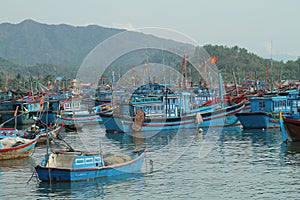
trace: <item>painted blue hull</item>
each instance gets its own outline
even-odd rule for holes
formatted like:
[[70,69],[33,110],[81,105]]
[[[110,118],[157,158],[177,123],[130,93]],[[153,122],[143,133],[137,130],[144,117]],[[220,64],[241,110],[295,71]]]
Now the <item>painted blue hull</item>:
[[244,102],[241,102],[241,103],[228,107],[222,109],[209,112],[201,113],[202,119],[203,119],[203,123],[199,124],[198,127],[201,128],[221,127],[226,127],[236,125],[238,125],[239,122],[237,116],[236,118],[235,114],[241,112],[244,107]]
[[100,123],[102,122],[102,118],[98,115],[92,114],[93,115],[77,116],[76,114],[76,117],[63,117],[58,119],[59,123],[63,123],[62,122],[66,125],[75,125],[75,123],[87,124]]
[[246,112],[244,113],[237,113],[236,115],[241,123],[244,129],[259,129],[278,128],[280,127],[279,120],[279,119],[273,117],[267,113],[261,112]]
[[[34,118],[29,118],[29,116],[25,115],[21,115],[16,117],[17,119],[17,125],[27,125],[32,124],[36,121],[32,119]],[[2,114],[1,116],[2,120],[1,121],[2,123],[6,121],[8,121],[8,122],[5,123],[5,125],[10,125],[8,126],[15,125],[15,121],[13,113],[11,114]],[[11,120],[9,121],[7,120]]]
[[43,167],[39,165],[35,167],[39,180],[49,182],[51,177],[51,182],[66,182],[79,181],[96,179],[101,178],[105,178],[117,176],[127,174],[140,172],[143,164],[145,153],[142,153],[140,156],[129,162],[122,164],[117,164],[108,166],[74,169],[76,168],[53,168]]
[[[181,117],[167,118],[146,118],[143,124],[142,123],[141,131],[153,131],[170,130],[184,128],[188,129],[189,128],[195,128],[198,126],[195,122],[195,120],[196,114],[193,115]],[[126,116],[115,116],[112,114],[100,114],[101,117],[107,133],[124,133],[133,132],[132,126],[134,119],[130,117]]]
[[[34,117],[38,117],[42,120],[41,121],[47,124],[53,123],[55,122],[57,113],[45,113],[42,115],[41,116],[39,112],[30,112],[32,113],[28,113],[21,115],[17,116],[17,125],[29,125],[35,123],[36,120],[33,119],[33,115]],[[13,112],[9,113],[8,112],[6,113],[1,114],[2,122],[2,123],[6,121],[5,125],[15,125],[14,113]],[[8,121],[9,119],[11,121]]]
[[[26,125],[33,124],[36,120],[33,119],[33,117],[38,117],[43,122],[49,125],[50,124],[55,122],[58,110],[58,101],[53,101],[45,102],[42,110],[40,106],[39,102],[35,102],[31,103],[23,101],[17,101],[15,102],[5,102],[4,104],[0,105],[0,112],[2,124],[4,121],[6,125],[15,125],[15,114],[17,121],[17,125]],[[18,108],[17,110],[15,109]]]

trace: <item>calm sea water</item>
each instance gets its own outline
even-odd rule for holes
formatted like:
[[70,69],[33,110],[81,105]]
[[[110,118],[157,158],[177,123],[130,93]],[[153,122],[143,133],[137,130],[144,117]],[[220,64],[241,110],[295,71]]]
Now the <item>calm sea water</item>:
[[[119,177],[112,179],[102,179],[86,182],[56,184],[38,183],[35,177],[32,177],[32,166],[40,162],[46,151],[46,145],[39,145],[31,158],[0,162],[0,199],[127,199],[300,199],[300,188],[299,184],[300,176],[300,144],[282,144],[279,129],[269,130],[243,130],[238,127],[201,133],[194,130],[186,130],[163,132],[159,133],[153,132],[144,133],[134,137],[124,134],[105,134],[104,129],[99,126],[85,126],[81,132],[77,133],[69,132],[63,134],[67,142],[77,149],[98,150],[100,140],[103,152],[128,152],[138,147],[147,146],[149,151],[143,167],[143,173],[135,175]],[[62,148],[58,143],[50,145],[52,149]]]

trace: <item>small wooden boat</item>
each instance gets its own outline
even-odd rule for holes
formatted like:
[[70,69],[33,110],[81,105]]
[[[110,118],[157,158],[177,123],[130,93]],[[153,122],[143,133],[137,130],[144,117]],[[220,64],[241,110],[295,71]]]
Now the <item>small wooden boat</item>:
[[19,137],[27,139],[34,139],[36,135],[39,136],[38,141],[38,143],[46,142],[47,138],[50,140],[52,140],[57,137],[57,136],[62,129],[63,128],[63,124],[61,125],[56,125],[52,127],[44,128],[39,128],[38,126],[34,125],[30,126],[27,130],[20,130],[13,128],[0,128],[0,139],[7,138],[14,138]]
[[98,178],[105,178],[131,173],[135,173],[141,170],[143,161],[145,156],[145,149],[132,152],[132,156],[126,155],[120,155],[104,156],[99,152],[68,151],[62,150],[57,151],[50,154],[46,154],[41,164],[35,167],[38,177],[40,181],[50,182],[70,182],[75,181],[90,180]]
[[31,155],[35,147],[35,143],[36,144],[39,137],[38,135],[33,139],[27,139],[19,137],[12,137],[4,138],[0,140],[0,160],[14,159],[27,157]]
[[37,133],[39,136],[38,143],[48,142],[47,141],[47,139],[51,141],[52,140],[55,138],[57,138],[58,134],[60,133],[63,128],[64,125],[62,123],[61,125],[57,125],[53,127],[49,127],[48,129],[46,128],[44,128],[38,131]]

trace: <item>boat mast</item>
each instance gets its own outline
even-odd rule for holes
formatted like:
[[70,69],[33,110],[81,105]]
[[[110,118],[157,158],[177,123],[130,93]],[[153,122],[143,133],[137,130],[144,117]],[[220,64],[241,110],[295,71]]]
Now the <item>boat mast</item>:
[[223,94],[223,87],[222,78],[221,71],[220,69],[218,74],[219,80],[219,93],[221,106],[223,107],[223,103],[224,99]]
[[165,97],[166,105],[165,104],[166,109],[165,107],[166,117],[168,116],[168,99],[167,92],[168,94],[167,90],[167,86],[165,84]]
[[164,60],[164,55],[165,57],[164,52],[162,49],[162,57],[163,71],[163,83],[166,84],[165,75],[165,71]]
[[188,82],[187,76],[186,63],[187,54],[185,53],[183,56],[182,66],[180,72],[179,87],[180,89],[181,87],[182,77],[183,75],[184,81],[184,90],[188,89],[187,88]]
[[232,73],[234,81],[234,83],[237,96],[238,94],[238,86],[235,74],[234,70],[232,68]]

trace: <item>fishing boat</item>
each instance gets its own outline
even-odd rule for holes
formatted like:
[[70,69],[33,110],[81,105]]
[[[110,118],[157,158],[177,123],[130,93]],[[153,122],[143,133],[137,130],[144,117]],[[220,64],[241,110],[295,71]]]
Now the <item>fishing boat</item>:
[[217,102],[215,97],[212,103],[212,99],[206,94],[203,96],[187,90],[183,91],[175,91],[165,85],[152,83],[146,84],[141,86],[134,91],[130,99],[127,97],[131,95],[124,95],[128,98],[123,99],[118,109],[116,109],[112,112],[99,112],[107,132],[109,133],[122,132],[123,133],[135,131],[154,131],[167,130],[183,128],[194,128],[199,127],[203,128],[231,126],[236,124],[238,120],[235,114],[242,111],[246,101],[242,98],[236,102],[228,102],[224,101],[223,93],[221,72],[219,72],[219,98]]
[[12,100],[13,95],[11,91],[0,91],[0,103],[3,102]]
[[112,92],[110,90],[104,89],[106,90],[101,90],[101,87],[100,87],[96,90],[95,99],[95,104],[96,106],[99,105],[105,104],[111,102],[112,100]]
[[[155,83],[143,84],[135,90],[132,95],[125,94],[121,99],[120,105],[112,111],[108,109],[108,111],[98,112],[103,121],[107,133],[113,133],[118,132],[123,133],[135,131],[151,131],[168,130],[182,128],[193,128],[197,126],[195,122],[197,116],[197,112],[189,112],[194,107],[191,103],[191,92],[183,92],[177,93],[165,85]],[[196,107],[198,111],[210,110],[213,106],[202,106]]]
[[121,154],[108,156],[102,155],[103,154],[100,152],[69,151],[61,150],[48,154],[46,154],[41,164],[35,167],[38,177],[40,181],[51,182],[69,182],[76,181],[91,180],[99,178],[107,178],[126,174],[135,173],[139,172],[141,170],[143,161],[145,156],[145,149],[132,152],[131,155],[125,155]]
[[36,138],[31,139],[27,139],[19,137],[10,137],[4,138],[0,140],[0,160],[15,159],[27,157],[31,155],[32,154],[36,144],[39,137],[38,135],[34,137]]
[[38,143],[41,143],[46,142],[47,139],[52,140],[55,138],[57,138],[57,136],[61,131],[63,127],[63,124],[59,125],[54,125],[50,127],[41,128],[34,124],[33,124],[26,130],[19,130],[15,128],[0,128],[0,139],[7,138],[15,138],[19,137],[27,139],[32,139],[36,137],[34,136],[39,136],[38,141]]
[[284,142],[289,142],[287,141],[294,142],[299,142],[300,140],[300,124],[299,105],[299,99],[292,99],[290,102],[290,106],[291,112],[288,114],[283,115],[282,111],[279,112],[280,126],[281,130],[282,140]]
[[250,103],[250,112],[245,112],[237,113],[236,115],[238,119],[241,123],[244,129],[257,129],[278,128],[280,127],[279,120],[279,112],[281,109],[284,113],[288,113],[290,110],[289,101],[287,96],[265,96],[261,97],[252,97],[249,99]]
[[58,101],[56,100],[46,100],[42,98],[33,100],[28,100],[22,99],[24,100],[8,101],[2,102],[0,105],[0,112],[2,125],[3,124],[9,125],[8,126],[17,124],[20,125],[29,125],[34,123],[35,121],[34,117],[36,117],[40,118],[43,122],[47,124],[54,123],[55,120],[58,113]]
[[211,111],[197,112],[198,116],[201,116],[201,121],[198,125],[199,128],[213,128],[235,126],[239,125],[239,122],[237,116],[236,118],[236,114],[242,112],[242,111],[245,106],[246,101],[245,100],[241,100],[240,102],[235,103],[231,105],[220,106]]
[[284,142],[289,141],[295,142],[299,142],[300,140],[300,123],[299,119],[296,119],[282,118],[284,127],[281,128],[283,133],[281,134],[283,135],[282,137]]
[[[51,141],[55,139],[55,138],[59,138],[59,134],[62,130],[64,126],[64,124],[59,124],[61,125],[56,125],[44,128],[38,129],[36,132],[37,135],[39,136],[38,143],[46,143],[48,139],[50,141]],[[27,132],[31,133],[28,131],[27,131]]]
[[82,103],[82,99],[78,98],[73,98],[63,101],[61,101],[60,106],[60,115],[58,119],[59,123],[64,123],[66,129],[68,130],[75,131],[79,128],[81,128],[83,124],[93,124],[97,123],[102,122],[102,120],[98,113],[100,109],[100,106],[97,106],[93,107]]

